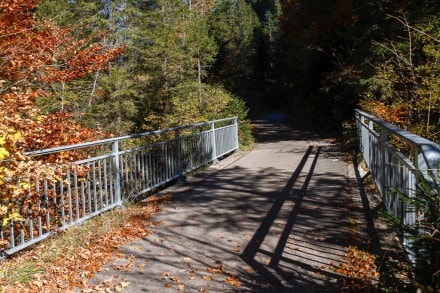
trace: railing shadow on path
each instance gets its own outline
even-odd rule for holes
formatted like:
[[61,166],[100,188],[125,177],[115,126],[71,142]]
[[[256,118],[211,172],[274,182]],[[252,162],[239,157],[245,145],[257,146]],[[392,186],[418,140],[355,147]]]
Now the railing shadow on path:
[[[268,143],[284,141],[281,146],[272,145],[267,149],[258,147],[253,154],[246,154],[236,162],[200,181],[188,185],[184,191],[164,191],[166,195],[174,193],[174,198],[154,220],[161,223],[152,228],[153,234],[124,248],[121,253],[134,256],[133,271],[123,274],[111,266],[98,275],[95,283],[117,274],[131,283],[126,292],[167,292],[168,285],[175,289],[177,285],[184,285],[185,292],[335,292],[339,287],[337,282],[340,276],[331,270],[331,264],[341,262],[348,245],[349,223],[346,205],[346,189],[345,164],[337,147],[311,134],[307,136],[308,141],[301,141],[301,131],[291,131],[286,126],[277,138],[275,133],[265,135],[261,130],[258,136]],[[233,287],[229,278],[236,277],[240,285]],[[270,124],[263,127],[270,130]]]
[[[242,258],[256,271],[265,278],[272,284],[279,286],[281,285],[280,280],[254,259],[257,253],[260,249],[260,245],[268,233],[275,221],[284,203],[288,198],[293,186],[300,175],[314,147],[309,146],[303,158],[294,173],[281,192],[280,195],[274,203],[259,227],[247,245],[242,254]],[[277,267],[279,263],[282,253],[289,237],[292,226],[300,207],[304,194],[302,191],[298,197],[290,216],[288,222],[279,240],[278,244],[269,264],[272,267]],[[314,163],[308,175],[309,180],[313,171],[320,149],[315,158]],[[303,188],[307,188],[306,184]]]

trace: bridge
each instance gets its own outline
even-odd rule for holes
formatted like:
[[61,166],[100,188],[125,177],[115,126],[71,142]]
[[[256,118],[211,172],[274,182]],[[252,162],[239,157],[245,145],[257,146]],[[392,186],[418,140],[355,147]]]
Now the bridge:
[[[3,250],[3,255],[11,254],[44,239],[60,230],[68,228],[101,213],[177,180],[181,183],[162,190],[158,195],[173,195],[173,200],[155,220],[163,224],[153,228],[153,234],[140,241],[124,247],[121,257],[115,259],[114,263],[125,263],[134,256],[134,271],[125,273],[124,277],[130,284],[126,292],[163,292],[167,281],[163,274],[175,277],[185,289],[194,292],[208,291],[213,292],[235,291],[266,292],[334,291],[344,289],[344,276],[338,271],[347,261],[347,253],[354,247],[364,247],[367,243],[382,253],[386,250],[383,238],[388,232],[376,223],[372,213],[379,203],[378,198],[366,193],[362,184],[362,177],[366,175],[356,160],[348,160],[335,141],[279,122],[255,121],[256,149],[249,152],[238,151],[238,122],[236,117],[71,146],[31,152],[27,155],[37,157],[58,154],[84,156],[75,162],[75,167],[68,166],[58,172],[64,179],[56,182],[43,178],[34,179],[22,201],[14,201],[23,219],[2,227],[1,240],[10,242],[8,248]],[[416,218],[416,212],[388,191],[396,188],[415,197],[418,170],[427,175],[436,171],[440,152],[436,144],[400,129],[362,111],[356,111],[360,147],[366,164],[386,207],[405,223],[410,225]],[[96,284],[121,272],[115,271],[113,262],[92,281]],[[398,234],[410,260],[412,254],[408,237]],[[192,174],[194,170],[213,162],[211,166],[203,171]],[[396,149],[406,142],[405,154]],[[136,265],[147,261],[147,270]],[[52,213],[43,212],[51,209],[56,212]],[[2,206],[12,206],[2,202]]]

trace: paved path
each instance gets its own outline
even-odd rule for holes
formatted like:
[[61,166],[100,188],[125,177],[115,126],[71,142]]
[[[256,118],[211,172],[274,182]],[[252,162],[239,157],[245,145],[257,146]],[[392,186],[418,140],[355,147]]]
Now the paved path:
[[[121,252],[124,256],[117,259],[95,278],[94,283],[116,276],[129,282],[124,292],[332,292],[338,291],[337,276],[328,268],[331,262],[339,263],[348,246],[349,220],[347,213],[347,167],[339,150],[330,140],[321,139],[311,133],[296,131],[284,125],[257,122],[258,145],[253,152],[235,154],[220,163],[191,178],[188,185],[169,189],[162,193],[174,193],[175,197],[156,218],[160,225],[152,228],[153,234],[140,241],[125,246]],[[134,265],[131,272],[114,271],[115,264],[124,265],[131,254]]]

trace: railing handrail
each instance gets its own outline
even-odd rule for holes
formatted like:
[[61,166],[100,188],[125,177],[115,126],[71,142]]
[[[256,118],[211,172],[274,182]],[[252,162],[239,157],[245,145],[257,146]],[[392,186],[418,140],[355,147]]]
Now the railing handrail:
[[[437,144],[425,138],[412,133],[406,130],[400,128],[392,124],[363,111],[356,109],[357,114],[366,118],[370,120],[379,125],[389,133],[395,136],[414,147],[419,149],[424,159],[424,163],[431,170],[438,170],[438,162],[440,161],[440,146]],[[420,163],[422,163],[417,161],[416,168],[420,169]],[[436,167],[432,164],[437,164]]]
[[210,121],[184,125],[153,131],[111,138],[104,139],[88,142],[74,144],[44,149],[31,151],[25,153],[26,156],[39,156],[51,154],[70,150],[74,150],[96,146],[113,143],[117,141],[123,141],[123,140],[139,138],[162,134],[168,132],[181,130],[189,128],[199,127],[212,124],[228,121],[234,121],[239,118],[236,116],[220,119]]
[[365,117],[386,129],[393,134],[397,136],[401,139],[415,147],[420,147],[423,145],[429,145],[439,147],[437,144],[427,139],[400,128],[392,124],[374,116],[358,109],[354,110],[359,114]]

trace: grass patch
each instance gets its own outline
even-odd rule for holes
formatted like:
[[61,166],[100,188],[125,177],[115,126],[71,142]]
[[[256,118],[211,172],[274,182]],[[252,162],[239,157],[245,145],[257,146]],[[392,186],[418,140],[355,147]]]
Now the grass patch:
[[45,271],[34,262],[30,263],[25,263],[18,266],[9,266],[5,268],[2,268],[0,274],[0,278],[6,281],[7,283],[12,284],[18,283],[29,284],[33,280],[35,275],[42,273]]

